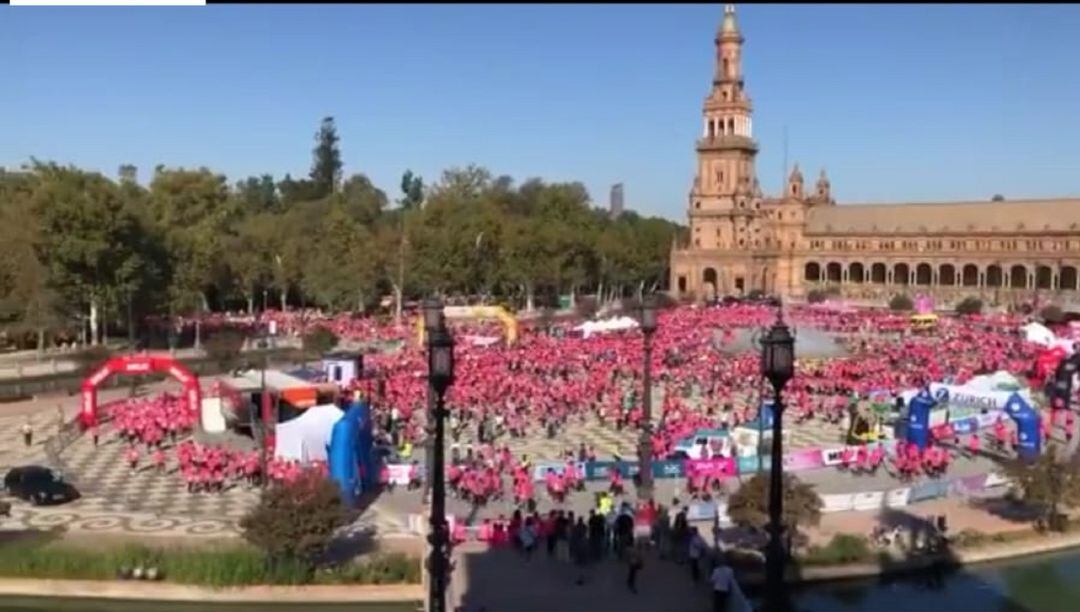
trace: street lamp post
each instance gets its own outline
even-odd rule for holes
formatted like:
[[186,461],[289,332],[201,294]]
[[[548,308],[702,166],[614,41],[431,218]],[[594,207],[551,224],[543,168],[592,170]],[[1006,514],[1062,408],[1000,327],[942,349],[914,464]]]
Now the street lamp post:
[[640,324],[643,335],[643,351],[644,355],[643,374],[643,424],[639,446],[639,482],[638,495],[639,499],[647,501],[652,499],[653,495],[652,450],[652,378],[651,374],[652,350],[652,339],[657,327],[657,311],[655,299],[651,294],[643,300],[640,319]]
[[446,594],[449,570],[449,532],[445,517],[446,513],[444,429],[446,415],[445,394],[453,382],[454,376],[453,338],[446,327],[442,303],[438,299],[425,300],[423,316],[427,333],[429,391],[434,400],[430,417],[434,421],[433,460],[433,469],[428,476],[432,484],[429,544],[432,546],[429,560],[430,582],[428,612],[446,612]]
[[784,585],[785,552],[782,537],[783,474],[782,419],[784,409],[782,390],[794,374],[794,338],[779,312],[777,319],[762,341],[761,371],[763,376],[770,382],[774,392],[774,406],[769,497],[769,538],[766,559],[767,609],[773,612],[786,610],[786,596]]

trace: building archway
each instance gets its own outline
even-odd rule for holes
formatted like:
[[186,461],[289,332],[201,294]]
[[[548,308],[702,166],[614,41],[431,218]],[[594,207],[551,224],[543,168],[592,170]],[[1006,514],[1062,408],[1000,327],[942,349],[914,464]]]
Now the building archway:
[[977,287],[979,282],[979,271],[977,266],[973,264],[965,264],[962,269],[962,277],[961,282],[964,287]]
[[848,274],[849,282],[860,284],[864,283],[865,271],[863,264],[858,262],[856,262],[849,265]]
[[201,392],[197,376],[180,362],[168,354],[134,354],[110,358],[85,379],[81,387],[82,396],[80,414],[80,422],[85,427],[90,427],[97,422],[97,387],[112,375],[144,375],[154,373],[167,373],[180,382],[184,387],[189,410],[197,416],[201,410]]
[[815,262],[808,262],[804,268],[804,280],[811,282],[820,282],[821,278],[821,268],[819,264]]
[[1053,271],[1047,266],[1036,266],[1035,285],[1037,289],[1053,289]]
[[704,268],[702,279],[703,279],[703,289],[708,299],[712,299],[717,297],[719,288],[717,271],[711,267]]
[[1025,266],[1017,264],[1011,267],[1009,277],[1009,286],[1013,289],[1026,289],[1028,285],[1027,270]]
[[986,274],[986,287],[999,288],[1003,286],[1003,275],[1001,267],[995,264],[987,267]]
[[932,268],[929,264],[921,263],[916,266],[915,277],[915,285],[928,286],[932,284],[933,276]]
[[887,275],[887,269],[884,263],[873,263],[870,267],[870,282],[874,284],[885,284]]
[[1062,266],[1059,275],[1059,289],[1077,291],[1077,269],[1073,266]]
[[907,286],[910,281],[910,267],[905,263],[896,263],[893,268],[893,284]]
[[950,264],[942,264],[939,268],[938,273],[939,279],[938,284],[944,286],[954,286],[956,283],[956,270],[954,266]]
[[832,283],[838,283],[842,282],[842,267],[840,263],[836,262],[829,262],[826,267],[826,281]]

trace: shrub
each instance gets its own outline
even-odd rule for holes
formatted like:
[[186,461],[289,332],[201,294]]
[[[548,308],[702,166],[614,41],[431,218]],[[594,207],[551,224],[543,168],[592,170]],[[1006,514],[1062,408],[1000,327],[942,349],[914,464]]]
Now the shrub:
[[898,294],[892,297],[889,303],[890,310],[897,311],[911,311],[914,307],[914,303],[912,299],[905,294]]
[[874,557],[867,538],[858,535],[848,534],[836,534],[824,547],[816,546],[811,546],[805,558],[806,563],[816,565],[832,565],[849,563],[864,562]]
[[307,470],[294,482],[276,484],[263,493],[258,504],[239,522],[244,538],[263,552],[271,566],[305,564],[312,568],[316,558],[327,550],[337,530],[349,522],[351,514],[342,501],[337,486],[315,470]]
[[205,351],[209,359],[223,370],[232,370],[238,365],[240,356],[246,336],[243,331],[235,327],[224,327],[219,330],[215,331],[204,344]]
[[811,304],[821,303],[827,300],[828,294],[824,290],[820,289],[813,289],[808,292],[807,297],[807,302]]
[[973,296],[970,296],[965,298],[955,306],[956,313],[963,315],[972,315],[981,314],[983,307],[983,303],[981,299]]
[[575,306],[575,315],[585,320],[590,320],[594,317],[599,308],[599,307],[596,297],[592,296],[581,296],[576,299]]
[[1047,305],[1041,309],[1039,315],[1044,323],[1055,324],[1059,324],[1065,322],[1065,313],[1058,305]]
[[969,528],[961,531],[954,537],[953,541],[956,546],[967,547],[980,546],[990,540],[989,536],[985,533],[981,531]]
[[304,351],[310,354],[320,356],[332,350],[338,345],[339,337],[326,327],[318,326],[305,334],[302,339]]

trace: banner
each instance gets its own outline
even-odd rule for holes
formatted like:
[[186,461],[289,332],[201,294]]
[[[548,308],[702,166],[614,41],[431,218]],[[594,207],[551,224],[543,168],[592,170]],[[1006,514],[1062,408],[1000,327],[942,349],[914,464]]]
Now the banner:
[[737,473],[737,466],[736,461],[732,458],[715,458],[704,460],[687,460],[685,463],[685,470],[687,475],[699,475],[703,476],[725,478],[729,476],[735,476]]
[[658,479],[669,478],[680,478],[685,477],[686,471],[683,460],[661,460],[652,462],[652,471],[654,478]]
[[949,486],[949,482],[931,481],[912,487],[909,492],[908,501],[909,504],[945,496],[948,492]]
[[908,503],[910,489],[906,487],[904,488],[891,490],[886,493],[886,498],[885,503],[888,508],[897,508],[906,506]]
[[821,496],[823,504],[822,509],[823,513],[839,512],[852,510],[853,506],[853,496],[850,494],[829,494]]
[[866,492],[856,493],[852,495],[852,509],[859,511],[878,509],[883,506],[885,498],[885,492],[880,491],[874,492]]
[[[387,464],[389,476],[389,482],[396,485],[408,485],[410,481],[409,475],[410,471],[413,467],[411,464]],[[418,465],[417,472],[419,477],[423,479],[423,467]]]
[[718,504],[715,502],[692,502],[687,509],[687,521],[702,521],[711,520],[718,516]]
[[958,478],[951,481],[949,489],[949,493],[957,495],[965,495],[982,491],[985,487],[987,476],[983,474],[969,476]]
[[785,455],[783,459],[784,470],[789,471],[796,471],[821,468],[826,466],[824,461],[823,452],[818,449],[807,449]]

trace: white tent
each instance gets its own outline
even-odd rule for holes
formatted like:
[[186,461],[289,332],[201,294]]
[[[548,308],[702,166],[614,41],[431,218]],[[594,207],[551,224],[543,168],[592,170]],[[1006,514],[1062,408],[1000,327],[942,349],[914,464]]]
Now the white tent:
[[1021,328],[1024,334],[1026,341],[1049,348],[1060,347],[1070,354],[1073,352],[1073,343],[1070,339],[1061,338],[1055,335],[1054,332],[1038,322],[1033,322]]
[[598,321],[588,321],[574,328],[582,333],[583,337],[587,338],[594,334],[625,330],[635,328],[639,326],[638,322],[630,317],[624,316]]
[[275,433],[275,458],[299,461],[303,463],[314,461],[327,461],[327,449],[329,445],[333,426],[345,414],[335,404],[311,406],[295,419],[277,425]]

